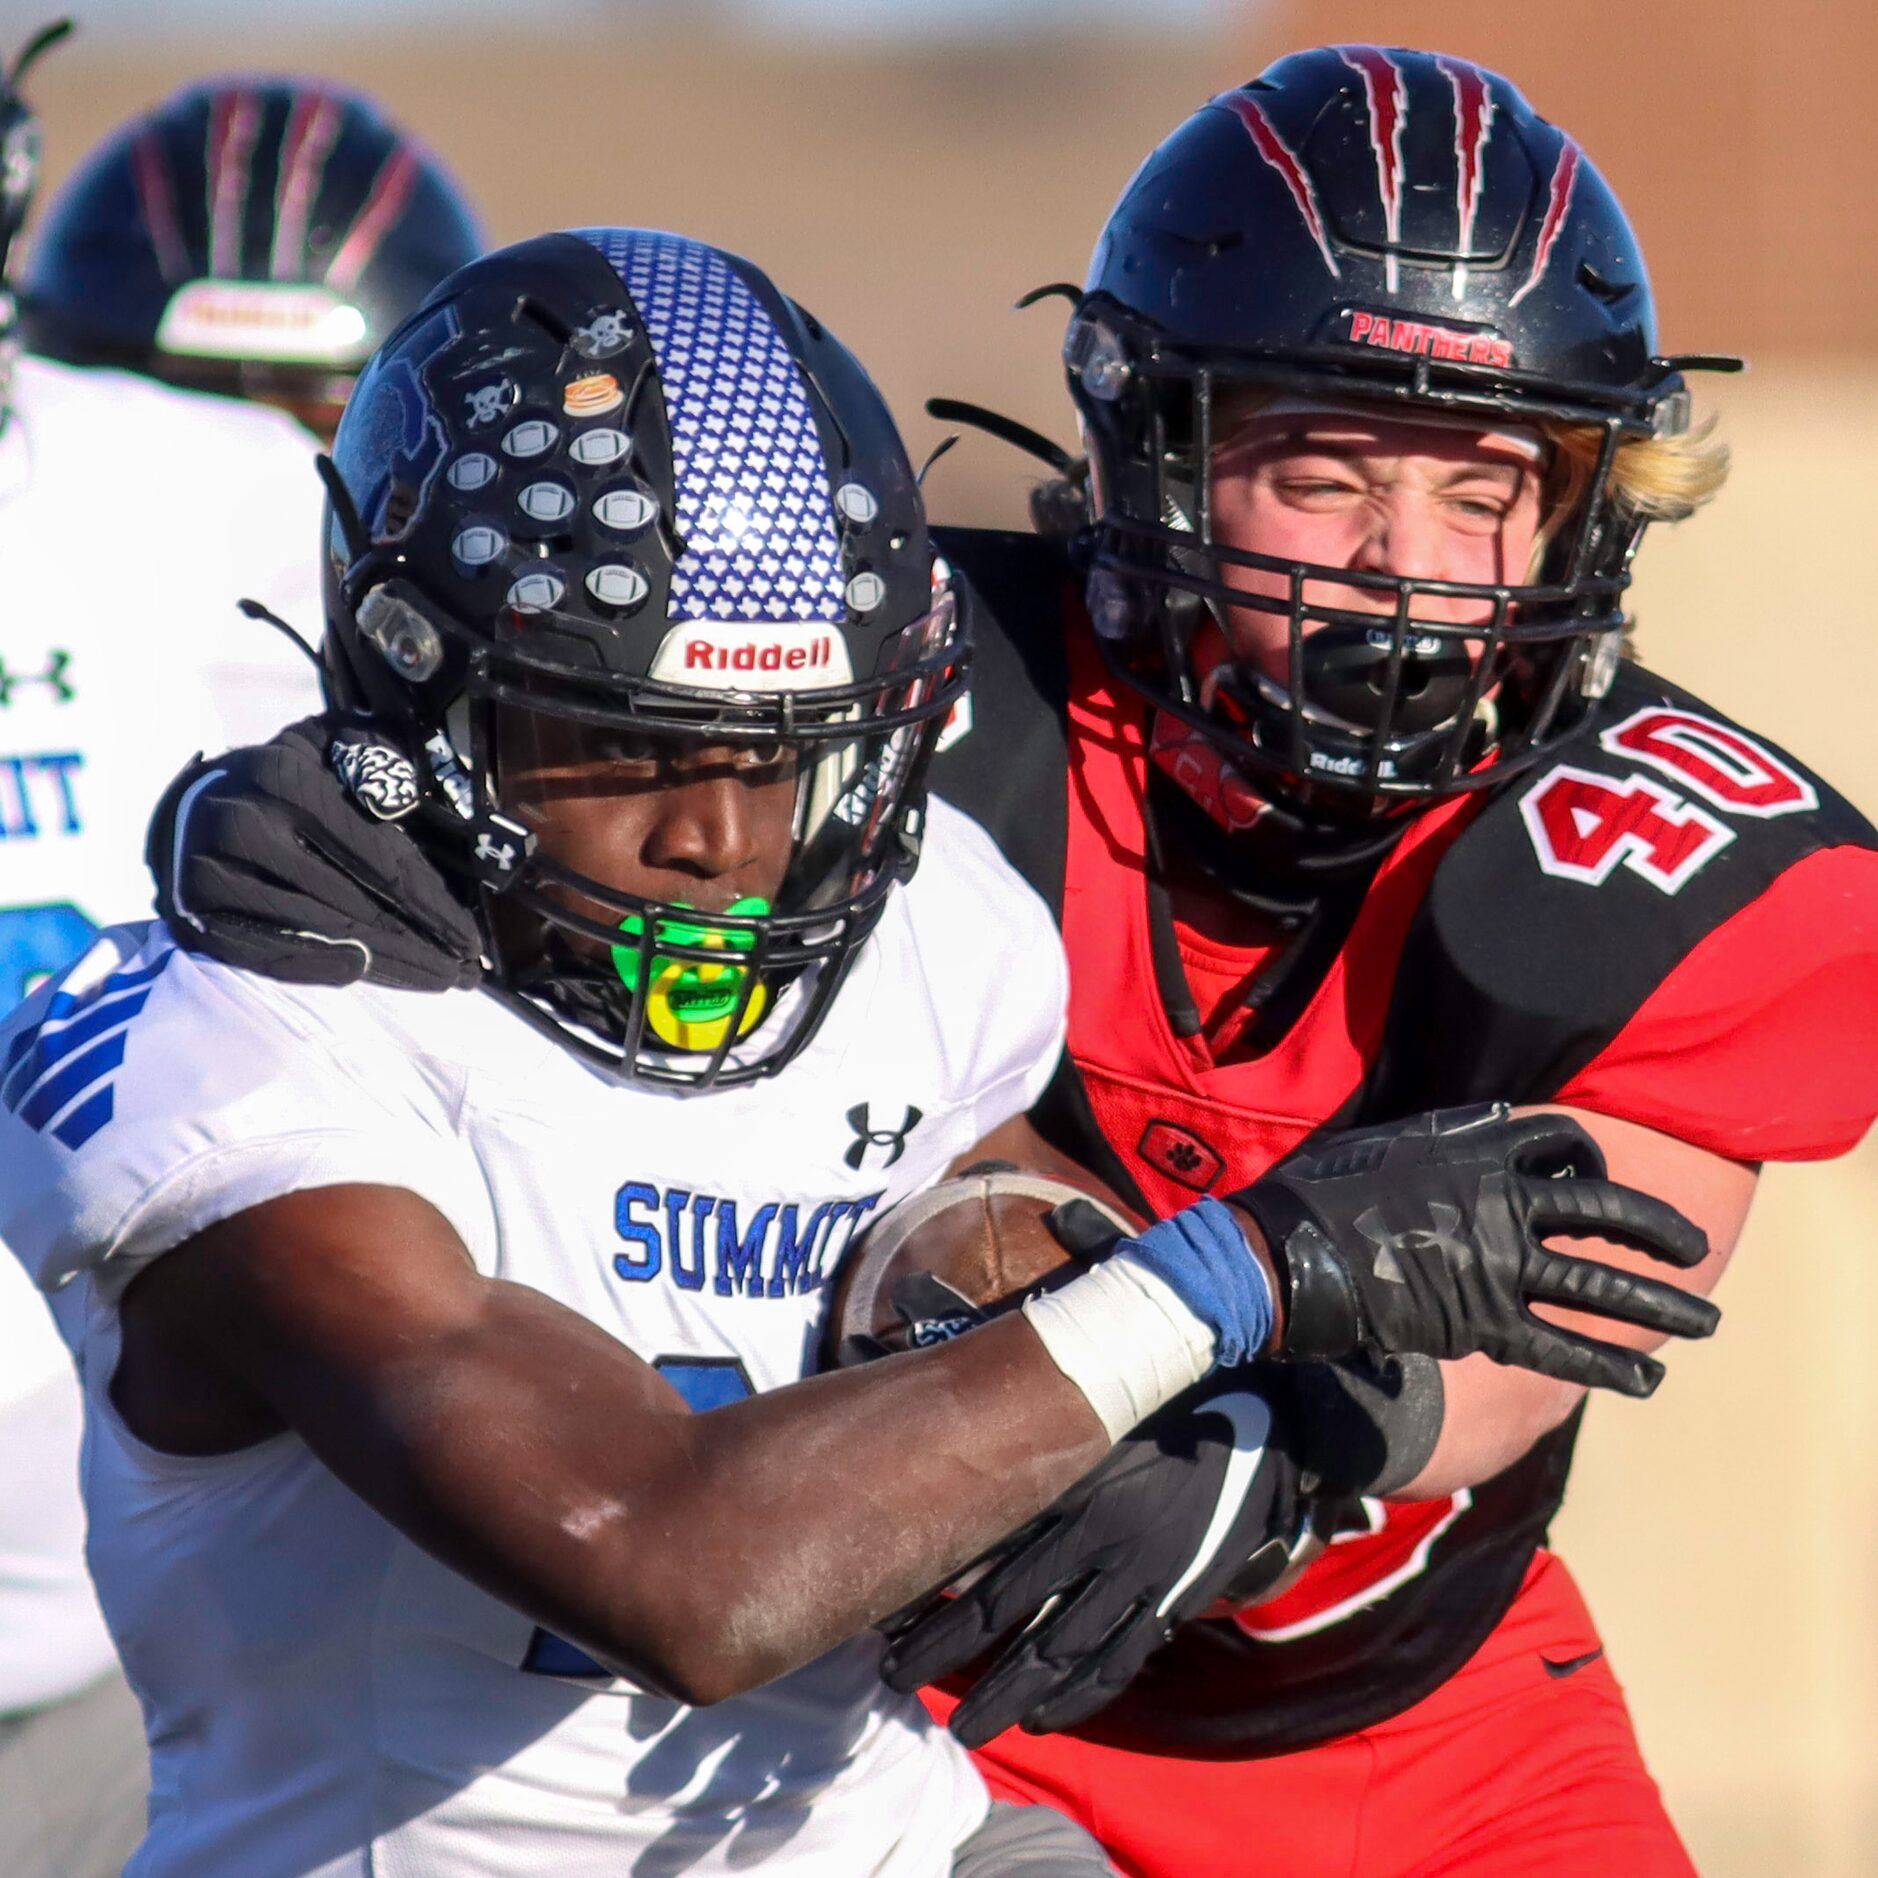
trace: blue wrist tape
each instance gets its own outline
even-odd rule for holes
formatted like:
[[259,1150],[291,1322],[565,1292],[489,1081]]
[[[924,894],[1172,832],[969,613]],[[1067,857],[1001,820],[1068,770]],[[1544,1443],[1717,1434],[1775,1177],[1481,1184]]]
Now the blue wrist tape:
[[1237,1219],[1223,1203],[1207,1197],[1118,1246],[1116,1255],[1134,1258],[1161,1279],[1216,1338],[1216,1364],[1234,1366],[1260,1353],[1271,1335],[1276,1316],[1269,1282]]

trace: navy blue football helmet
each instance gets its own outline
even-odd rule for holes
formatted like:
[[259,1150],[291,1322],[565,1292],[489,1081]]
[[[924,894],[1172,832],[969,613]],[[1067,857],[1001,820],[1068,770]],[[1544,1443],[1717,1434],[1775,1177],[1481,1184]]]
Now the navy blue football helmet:
[[[1738,361],[1658,356],[1652,293],[1639,246],[1614,195],[1573,139],[1538,116],[1506,79],[1455,57],[1353,44],[1296,53],[1203,107],[1148,157],[1104,226],[1066,338],[1065,362],[1089,453],[1096,506],[1090,613],[1116,673],[1213,741],[1278,800],[1335,823],[1498,782],[1571,732],[1614,674],[1640,521],[1613,506],[1610,474],[1619,443],[1687,427],[1686,369]],[[1575,510],[1551,533],[1541,566],[1504,586],[1474,586],[1291,564],[1228,546],[1215,538],[1210,460],[1223,395],[1241,388],[1419,416],[1464,413],[1491,425],[1565,424],[1596,436],[1595,466]],[[1289,684],[1239,666],[1201,676],[1191,655],[1196,631],[1231,607],[1257,607],[1290,619]],[[1324,580],[1380,592],[1382,616],[1306,604],[1306,583]],[[1484,623],[1467,627],[1423,618],[1416,602],[1438,594],[1479,601]],[[1225,581],[1229,563],[1283,576],[1290,598],[1254,597]]]
[[34,240],[23,291],[28,348],[72,363],[123,367],[184,386],[281,402],[328,435],[362,363],[439,281],[482,251],[482,237],[466,197],[440,164],[363,97],[325,81],[232,77],[193,84],[117,131],[84,162],[51,201]]
[[13,248],[31,209],[40,176],[42,149],[38,118],[20,90],[21,81],[40,56],[72,31],[71,20],[59,20],[34,35],[0,77],[0,425],[5,421],[12,360],[17,346],[18,305],[9,270]]
[[[610,228],[538,236],[462,268],[388,341],[358,381],[329,465],[326,665],[331,696],[415,760],[414,837],[467,888],[482,917],[492,986],[577,1052],[634,1078],[695,1086],[745,1082],[781,1069],[813,1036],[856,951],[915,862],[931,748],[964,682],[966,644],[943,564],[934,560],[915,478],[884,401],[849,352],[747,261],[667,233]],[[792,853],[775,899],[712,913],[637,897],[573,872],[537,849],[503,798],[498,756],[508,708],[617,732],[631,744],[741,746],[792,753],[796,792]],[[512,906],[533,917],[526,946],[505,942]]]

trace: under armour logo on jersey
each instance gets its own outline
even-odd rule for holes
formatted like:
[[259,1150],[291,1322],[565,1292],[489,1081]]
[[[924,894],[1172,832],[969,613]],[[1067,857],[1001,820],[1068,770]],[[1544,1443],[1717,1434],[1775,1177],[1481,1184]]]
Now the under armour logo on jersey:
[[861,1170],[870,1147],[885,1149],[884,1167],[892,1167],[904,1153],[908,1136],[923,1118],[923,1112],[913,1105],[907,1105],[903,1122],[896,1129],[873,1126],[869,1103],[864,1102],[849,1109],[845,1117],[858,1138],[847,1149],[843,1158],[849,1169]]
[[0,707],[12,705],[15,690],[28,686],[39,686],[48,691],[56,702],[65,703],[74,700],[76,693],[67,676],[72,656],[64,650],[53,650],[48,655],[46,667],[38,673],[14,671],[0,658]]
[[477,860],[491,862],[501,871],[508,872],[512,867],[517,854],[513,845],[506,842],[499,844],[494,843],[487,832],[479,834],[474,854]]

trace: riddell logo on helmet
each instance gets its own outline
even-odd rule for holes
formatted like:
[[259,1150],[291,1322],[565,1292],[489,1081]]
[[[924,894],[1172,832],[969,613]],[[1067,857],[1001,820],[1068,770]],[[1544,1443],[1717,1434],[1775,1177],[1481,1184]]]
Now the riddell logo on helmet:
[[837,628],[804,622],[780,622],[758,627],[699,622],[674,627],[658,650],[650,676],[698,689],[778,691],[825,688],[850,682],[852,671],[845,638]]
[[1490,333],[1436,325],[1355,309],[1345,310],[1351,323],[1347,342],[1454,362],[1511,368],[1516,362],[1511,342]]
[[191,282],[177,292],[166,306],[157,335],[158,349],[175,354],[218,358],[241,357],[284,362],[336,363],[357,360],[366,349],[367,328],[364,314],[326,286],[210,279]]
[[731,648],[700,639],[688,640],[684,647],[684,664],[686,671],[728,671],[794,672],[830,664],[832,640],[824,635],[806,646],[757,645],[750,643]]

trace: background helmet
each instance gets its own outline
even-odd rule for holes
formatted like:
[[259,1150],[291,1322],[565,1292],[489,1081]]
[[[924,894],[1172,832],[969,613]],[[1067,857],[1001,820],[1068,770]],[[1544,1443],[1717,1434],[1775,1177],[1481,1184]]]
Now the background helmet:
[[62,20],[44,28],[29,41],[0,78],[0,423],[4,423],[13,357],[17,341],[18,308],[10,271],[13,248],[30,211],[40,175],[42,148],[38,119],[19,89],[23,77],[40,55],[72,31],[72,21]]
[[[479,259],[446,282],[366,368],[340,426],[330,474],[327,669],[334,700],[395,737],[415,757],[416,837],[476,890],[495,985],[535,1021],[589,1056],[650,1082],[741,1082],[776,1071],[809,1040],[893,885],[912,871],[930,747],[963,683],[964,646],[942,564],[934,563],[914,475],[882,399],[848,351],[746,261],[670,234],[600,229],[543,236]],[[718,914],[642,899],[574,874],[535,849],[500,797],[497,761],[503,704],[666,740],[794,746],[798,761],[793,853],[775,904]],[[506,958],[491,901],[498,892],[533,915],[547,944],[540,957]],[[708,981],[722,1009],[675,1026],[672,997]],[[570,894],[608,909],[605,924],[568,910]]]
[[[1097,514],[1090,612],[1118,674],[1215,741],[1276,796],[1331,819],[1450,794],[1505,777],[1573,729],[1615,673],[1629,565],[1642,527],[1613,511],[1609,472],[1620,439],[1682,430],[1688,411],[1680,368],[1710,361],[1657,358],[1653,300],[1639,247],[1611,191],[1571,138],[1539,118],[1507,80],[1459,59],[1393,48],[1343,45],[1294,54],[1199,110],[1146,160],[1105,224],[1066,341],[1065,362],[1090,455]],[[1223,393],[1243,385],[1310,402],[1355,401],[1408,415],[1477,414],[1485,426],[1557,420],[1594,431],[1600,446],[1588,489],[1529,577],[1505,586],[1477,586],[1299,566],[1224,546],[1214,538],[1208,463]],[[1240,666],[1197,671],[1193,635],[1230,606],[1286,614],[1292,642],[1287,686]],[[1305,604],[1305,581],[1318,578],[1380,591],[1386,617]],[[1464,627],[1424,619],[1416,601],[1432,594],[1483,599],[1488,623]],[[1258,599],[1223,583],[1228,562],[1288,576],[1290,599]]]
[[91,154],[51,201],[34,240],[24,286],[26,339],[31,350],[73,363],[121,366],[184,386],[279,401],[329,431],[362,363],[438,281],[482,251],[482,239],[466,198],[438,162],[359,95],[320,81],[230,77],[195,84],[123,127]]

